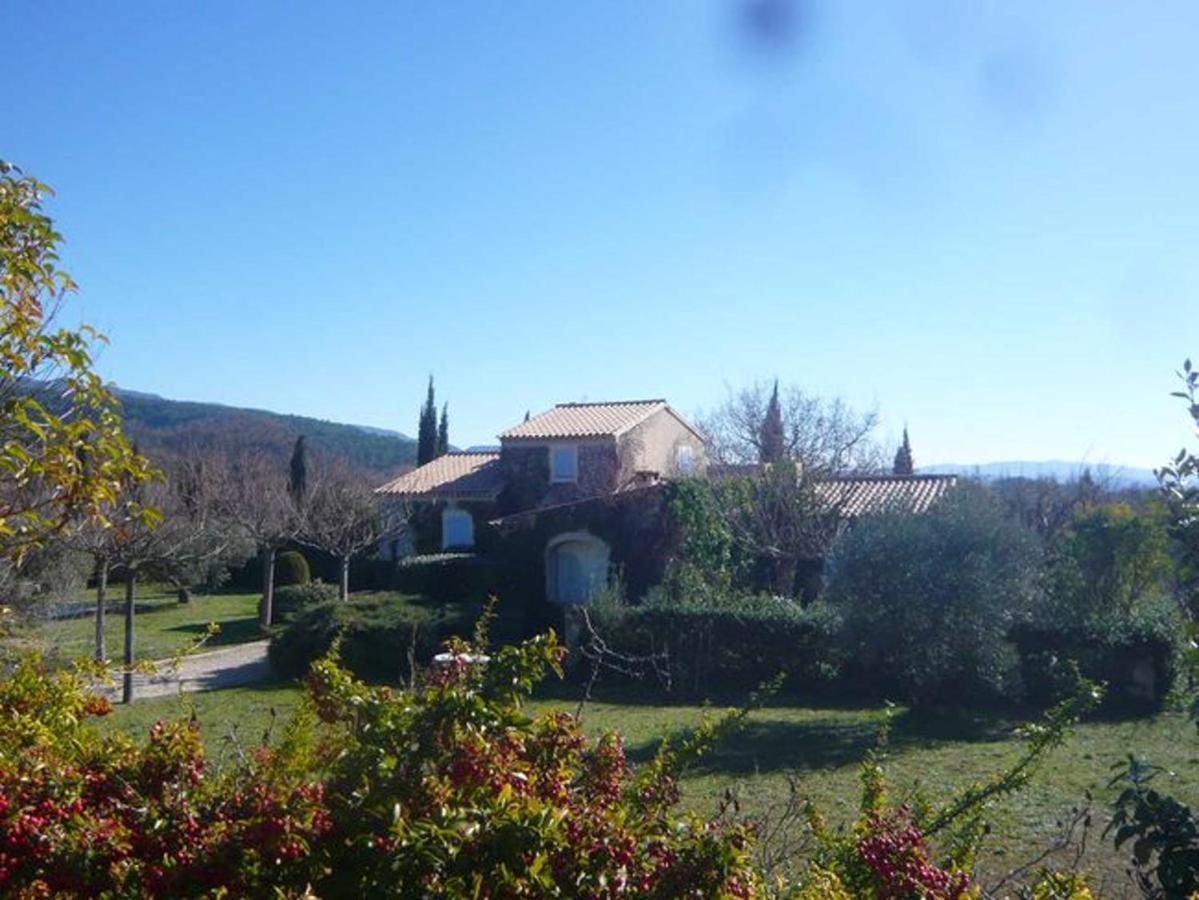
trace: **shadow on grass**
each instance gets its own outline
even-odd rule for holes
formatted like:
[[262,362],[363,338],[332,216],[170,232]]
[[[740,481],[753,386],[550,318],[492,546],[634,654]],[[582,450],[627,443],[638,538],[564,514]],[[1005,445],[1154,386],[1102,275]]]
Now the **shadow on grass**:
[[[599,683],[592,689],[591,702],[642,707],[669,708],[693,708],[707,705],[717,709],[744,706],[748,701],[751,693],[745,689],[716,690],[700,696],[681,691],[668,693],[653,677],[637,683]],[[761,705],[763,709],[788,709],[801,708],[833,710],[843,712],[867,712],[878,711],[882,705],[878,700],[852,696],[784,691],[770,698]],[[583,679],[573,674],[563,681],[551,676],[537,686],[534,697],[540,700],[562,701],[573,705],[578,703],[584,692]]]
[[[693,773],[746,775],[774,771],[800,771],[844,766],[858,762],[866,750],[875,744],[878,731],[878,721],[755,721],[751,718],[744,728],[718,742],[691,769]],[[631,762],[642,763],[652,758],[660,743],[655,740],[630,748],[628,754]]]
[[[204,648],[211,648],[246,643],[264,638],[256,616],[220,621],[220,631],[205,642]],[[199,640],[207,631],[208,623],[187,623],[174,626],[168,629],[171,632],[186,635],[192,640]]]
[[[750,716],[743,728],[719,741],[691,769],[698,774],[748,775],[784,771],[800,772],[855,765],[877,744],[882,718],[881,713],[870,715],[848,715],[833,709],[798,722],[771,716],[768,708]],[[892,722],[889,752],[896,755],[946,744],[1004,741],[1012,736],[1012,723],[991,715],[960,712],[938,714],[905,712],[897,713]],[[653,757],[661,740],[652,740],[629,748],[629,758],[637,764]]]

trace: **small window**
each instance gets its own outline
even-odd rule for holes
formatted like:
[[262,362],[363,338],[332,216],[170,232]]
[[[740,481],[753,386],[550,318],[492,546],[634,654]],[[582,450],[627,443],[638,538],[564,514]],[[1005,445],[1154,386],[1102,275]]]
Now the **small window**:
[[556,445],[551,447],[551,482],[577,482],[578,470],[578,462],[577,447],[573,445]]
[[689,475],[693,473],[694,465],[694,457],[693,448],[689,445],[684,445],[677,446],[676,455],[676,467],[679,474],[685,475]]
[[473,518],[469,512],[461,509],[451,508],[444,511],[442,515],[442,549],[459,548],[473,547]]

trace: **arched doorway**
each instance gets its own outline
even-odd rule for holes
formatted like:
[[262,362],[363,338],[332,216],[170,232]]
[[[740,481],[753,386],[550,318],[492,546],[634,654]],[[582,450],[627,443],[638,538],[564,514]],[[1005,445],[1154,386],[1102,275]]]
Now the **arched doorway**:
[[561,535],[551,540],[546,548],[546,575],[547,597],[551,602],[566,605],[584,605],[598,593],[607,587],[610,555],[608,545],[598,538],[586,532],[576,532]]

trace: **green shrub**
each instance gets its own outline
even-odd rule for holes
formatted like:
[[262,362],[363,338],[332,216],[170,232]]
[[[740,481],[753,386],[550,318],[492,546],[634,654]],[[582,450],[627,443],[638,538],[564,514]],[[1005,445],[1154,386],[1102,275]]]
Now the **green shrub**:
[[1167,551],[1168,537],[1161,510],[1139,513],[1127,505],[1116,503],[1084,508],[1076,513],[1055,543],[1050,615],[1056,623],[1064,619],[1091,630],[1104,629],[1103,619],[1113,619],[1112,627],[1119,629],[1118,620],[1134,616],[1140,607],[1168,593],[1166,580],[1171,568]]
[[393,589],[406,593],[422,595],[437,603],[452,603],[466,601],[484,602],[489,596],[514,597],[528,589],[521,582],[514,568],[501,562],[469,554],[444,553],[435,555],[416,557],[401,562],[394,572]]
[[1179,678],[1182,655],[1180,640],[1185,628],[1180,612],[1169,600],[1144,604],[1135,613],[1119,616],[1111,615],[1088,624],[1063,619],[1055,622],[1044,619],[1014,629],[1012,635],[1018,649],[1023,687],[1028,701],[1043,707],[1057,701],[1070,684],[1069,662],[1074,661],[1085,678],[1106,684],[1104,707],[1108,712],[1127,714],[1147,714],[1159,711]]
[[0,896],[21,898],[146,897],[421,897],[724,898],[765,896],[765,886],[754,862],[754,828],[680,810],[678,781],[686,765],[744,717],[734,712],[665,743],[651,760],[633,770],[617,733],[588,738],[576,717],[552,712],[530,717],[526,700],[546,673],[559,670],[561,652],[551,635],[497,651],[486,666],[448,666],[408,689],[366,686],[328,659],[319,660],[307,682],[309,701],[283,726],[281,739],[239,755],[223,768],[205,764],[200,727],[194,717],[157,722],[147,740],[135,742],[113,727],[101,732],[90,720],[111,710],[107,700],[89,694],[84,676],[23,662],[0,680],[0,796],[3,816]]
[[1012,520],[983,488],[962,487],[924,514],[894,512],[858,521],[838,542],[829,561],[829,602],[844,616],[845,651],[853,661],[854,675],[865,689],[918,704],[1014,695],[1018,694],[1018,659],[1008,636],[1014,625],[1025,620],[1038,594],[1041,571],[1040,548],[1031,532]]
[[840,666],[836,638],[839,622],[834,612],[821,602],[805,607],[790,598],[765,595],[740,595],[713,590],[676,601],[662,592],[653,593],[641,606],[622,608],[617,604],[600,605],[592,619],[595,629],[620,650],[643,655],[661,654],[667,661],[672,688],[699,695],[714,689],[751,689],[785,672],[788,689],[812,688],[834,679]]
[[336,586],[317,580],[305,584],[291,585],[279,588],[273,593],[273,615],[276,622],[281,622],[291,619],[304,608],[324,603],[330,603],[338,599],[338,590]]
[[290,550],[278,554],[275,561],[274,583],[275,587],[283,587],[307,584],[311,578],[310,570],[307,560],[299,551]]
[[1030,622],[1012,632],[1019,650],[1023,686],[1028,700],[1041,706],[1055,701],[1066,662],[1073,660],[1086,677],[1108,684],[1104,707],[1110,712],[1141,714],[1158,711],[1176,681],[1183,623],[1175,602],[1169,598],[1167,535],[1160,511],[1137,512],[1125,504],[1089,505],[1076,512],[1053,544],[1048,598],[1035,609]]
[[273,669],[284,677],[298,677],[306,673],[312,662],[327,653],[336,639],[340,638],[340,655],[345,666],[357,676],[368,680],[389,681],[410,676],[410,653],[417,664],[425,664],[449,636],[468,634],[478,611],[476,607],[466,605],[440,606],[395,594],[359,594],[344,602],[334,601],[304,607],[280,628],[271,639],[269,656]]

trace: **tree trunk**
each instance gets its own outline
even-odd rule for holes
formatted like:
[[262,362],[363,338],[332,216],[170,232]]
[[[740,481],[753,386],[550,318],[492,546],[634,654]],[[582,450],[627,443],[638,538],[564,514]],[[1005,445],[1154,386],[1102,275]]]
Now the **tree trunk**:
[[775,557],[771,562],[773,590],[778,596],[794,597],[795,589],[798,572],[798,559],[793,556]]
[[263,581],[262,596],[260,607],[260,626],[264,629],[269,628],[273,619],[273,603],[274,569],[276,550],[272,544],[263,547],[261,553],[263,568],[262,577]]
[[340,563],[339,599],[342,601],[348,600],[349,594],[350,556],[341,556]]
[[129,567],[125,587],[124,620],[124,664],[122,702],[127,704],[133,701],[134,629],[135,607],[134,603],[136,582],[137,578],[136,568]]
[[95,661],[105,663],[107,658],[105,642],[105,621],[107,589],[109,562],[107,556],[101,555],[96,559],[97,565],[96,606],[95,615]]

